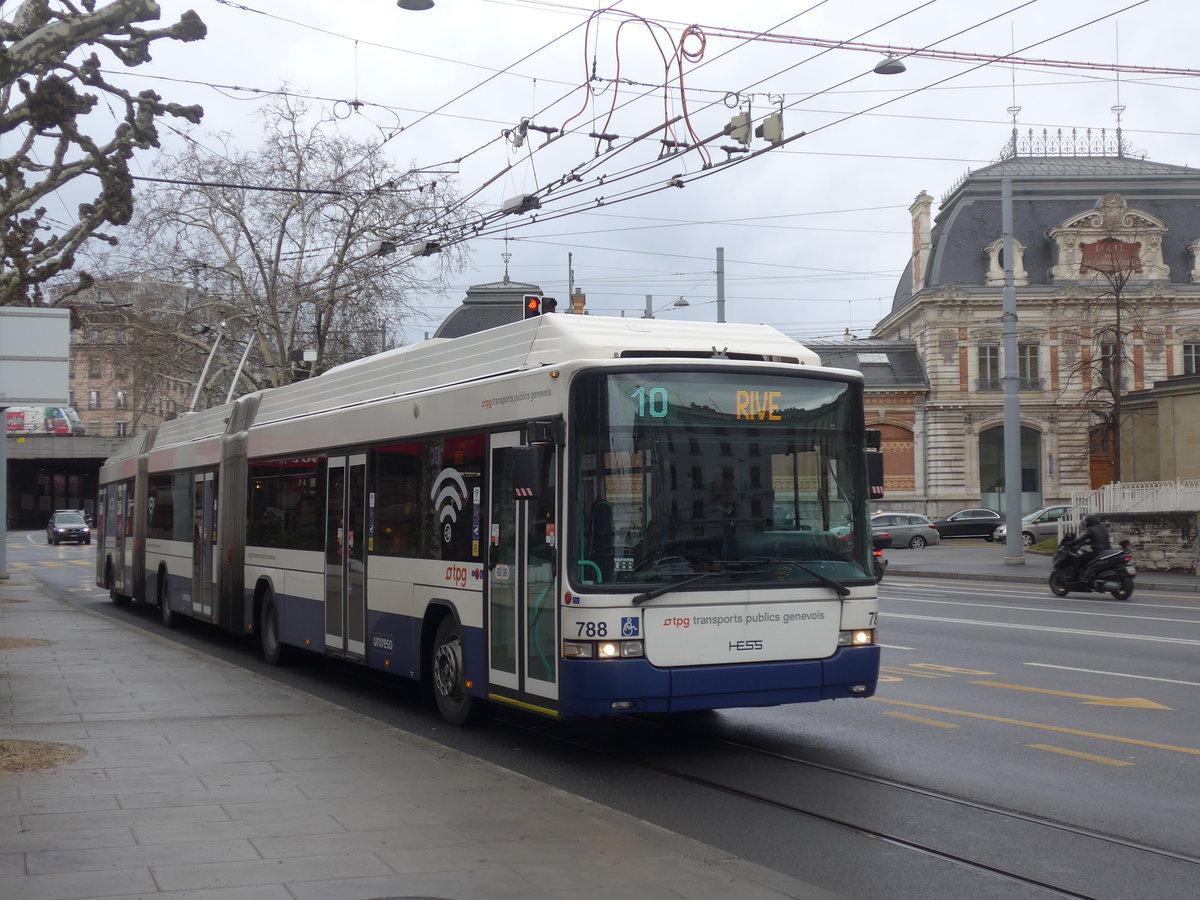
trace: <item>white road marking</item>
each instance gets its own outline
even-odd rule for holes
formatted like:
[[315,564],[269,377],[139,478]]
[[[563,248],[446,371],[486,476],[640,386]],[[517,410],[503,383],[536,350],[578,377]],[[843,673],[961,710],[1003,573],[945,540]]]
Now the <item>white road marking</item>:
[[1036,663],[1024,663],[1028,666],[1062,670],[1093,674],[1098,674],[1126,678],[1200,687],[1200,682],[1196,682],[1124,673],[1048,664]]

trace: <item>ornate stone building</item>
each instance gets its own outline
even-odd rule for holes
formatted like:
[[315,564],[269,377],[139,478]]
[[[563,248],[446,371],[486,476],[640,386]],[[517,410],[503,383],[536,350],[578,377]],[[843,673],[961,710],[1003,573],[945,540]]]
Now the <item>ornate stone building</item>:
[[[928,376],[928,393],[912,396],[913,494],[888,493],[889,504],[941,514],[972,505],[1002,508],[1004,351],[1001,316],[1004,273],[1001,209],[1001,179],[1012,183],[1021,442],[1022,507],[1069,501],[1071,491],[1113,481],[1121,465],[1121,454],[1112,451],[1116,432],[1140,428],[1137,403],[1122,404],[1125,396],[1172,376],[1200,374],[1200,170],[1127,156],[1119,141],[1106,136],[1017,138],[1016,133],[1000,162],[969,173],[945,195],[932,217],[933,197],[922,191],[911,206],[913,248],[889,314],[875,326],[874,339],[913,342]],[[1131,461],[1124,481],[1135,473]]]

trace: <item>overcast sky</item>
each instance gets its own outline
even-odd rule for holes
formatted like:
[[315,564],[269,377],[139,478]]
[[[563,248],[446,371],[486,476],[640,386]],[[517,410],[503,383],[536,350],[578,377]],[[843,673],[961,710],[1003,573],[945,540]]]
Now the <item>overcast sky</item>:
[[[357,137],[379,141],[396,165],[449,171],[465,194],[496,178],[475,197],[483,211],[497,210],[508,198],[544,189],[579,167],[583,179],[549,191],[537,216],[509,216],[510,228],[471,240],[472,265],[437,295],[418,299],[424,312],[406,328],[406,340],[418,340],[459,304],[467,285],[501,280],[507,251],[510,276],[565,299],[571,253],[575,280],[594,314],[641,316],[648,293],[661,318],[716,319],[716,247],[725,248],[726,320],[769,323],[798,338],[864,335],[887,311],[911,244],[908,205],[924,189],[939,201],[963,174],[997,160],[1011,134],[1013,106],[1020,130],[1114,129],[1121,104],[1123,133],[1135,153],[1166,164],[1200,164],[1194,113],[1200,82],[1194,75],[1083,68],[1086,63],[1186,69],[1195,62],[1195,5],[1187,0],[982,0],[775,2],[771,0],[623,0],[602,15],[578,0],[438,0],[431,11],[404,12],[391,0],[160,0],[165,20],[193,7],[209,26],[208,39],[197,44],[157,43],[154,60],[121,83],[207,108],[198,134],[229,130],[248,149],[259,141],[255,110],[280,86],[318,98]],[[747,106],[755,119],[783,107],[783,136],[806,135],[753,158],[720,150],[729,139],[713,142],[707,161],[694,149],[658,164],[664,118],[683,114],[676,66],[664,113],[664,62],[689,22],[701,30],[684,42],[683,84],[688,120],[675,123],[671,138],[710,137]],[[884,77],[871,72],[883,53],[750,38],[762,34],[982,56],[980,60],[909,57],[906,73]],[[533,130],[519,149],[502,135],[523,120],[568,132],[549,145]],[[1054,67],[993,61],[1012,52],[1023,60],[1066,61],[1080,65]],[[615,135],[612,152],[599,154],[589,131]],[[148,175],[154,161],[143,153],[133,171]],[[580,87],[595,70],[591,93]],[[150,82],[144,75],[186,80]]]

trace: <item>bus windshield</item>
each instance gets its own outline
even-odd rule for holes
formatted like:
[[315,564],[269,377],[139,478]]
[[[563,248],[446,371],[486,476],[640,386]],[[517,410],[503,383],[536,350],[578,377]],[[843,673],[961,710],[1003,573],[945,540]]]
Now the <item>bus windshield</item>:
[[570,574],[576,585],[591,590],[654,588],[707,573],[696,588],[791,584],[809,585],[871,581],[869,510],[864,457],[861,385],[812,375],[790,376],[749,370],[721,372],[660,369],[636,372],[582,374],[574,387],[572,469],[570,473]]

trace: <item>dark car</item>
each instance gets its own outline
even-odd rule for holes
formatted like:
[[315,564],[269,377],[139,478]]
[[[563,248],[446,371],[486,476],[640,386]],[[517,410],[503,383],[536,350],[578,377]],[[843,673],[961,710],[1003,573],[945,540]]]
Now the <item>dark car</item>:
[[53,513],[46,527],[48,544],[58,544],[64,541],[72,541],[87,544],[91,544],[91,530],[81,512],[77,510],[62,510]]
[[995,510],[980,508],[972,508],[958,511],[943,519],[938,519],[934,523],[943,538],[970,537],[980,537],[990,541],[995,530],[1005,519]]

